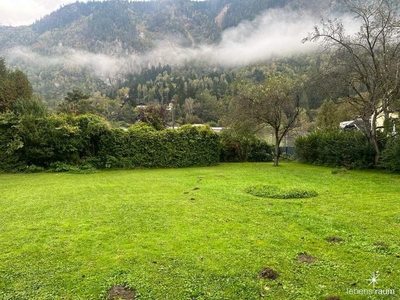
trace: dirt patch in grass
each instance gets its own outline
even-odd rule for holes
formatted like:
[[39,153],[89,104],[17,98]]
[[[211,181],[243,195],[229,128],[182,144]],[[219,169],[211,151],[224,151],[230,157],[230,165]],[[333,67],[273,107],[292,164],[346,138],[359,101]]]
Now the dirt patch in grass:
[[126,287],[120,286],[114,286],[108,291],[107,296],[107,300],[114,300],[118,299],[129,300],[134,300],[136,295],[136,291],[132,289]]
[[261,278],[274,280],[278,278],[280,276],[279,273],[274,270],[270,268],[264,268],[264,269],[260,271],[259,276]]
[[330,237],[326,240],[330,243],[340,243],[344,241],[345,240],[339,237]]
[[192,189],[194,190],[199,190],[200,188],[199,187],[195,187],[195,188]]
[[188,200],[194,201],[195,199],[196,198],[191,198]]
[[325,298],[325,300],[340,300],[342,299],[336,296],[327,296],[329,297]]
[[310,255],[305,252],[303,253],[299,253],[297,259],[298,262],[301,263],[306,263],[310,264],[316,261],[318,259],[315,257]]

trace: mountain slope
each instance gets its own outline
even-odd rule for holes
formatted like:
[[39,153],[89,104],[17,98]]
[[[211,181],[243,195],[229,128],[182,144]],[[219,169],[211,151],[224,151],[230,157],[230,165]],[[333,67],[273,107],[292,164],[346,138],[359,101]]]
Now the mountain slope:
[[[247,32],[236,38],[231,30],[241,24],[255,20],[266,11],[286,7],[296,10],[308,9],[316,13],[331,6],[332,0],[322,0],[317,3],[311,3],[307,0],[210,0],[201,2],[186,0],[166,0],[139,2],[118,1],[75,3],[64,6],[29,26],[14,27],[0,26],[0,56],[4,56],[9,64],[24,71],[33,83],[34,89],[47,99],[61,99],[71,88],[78,88],[89,92],[106,90],[118,80],[123,80],[126,73],[141,71],[143,67],[158,64],[163,56],[169,55],[171,60],[185,49],[202,49],[203,59],[208,60],[213,51],[219,51],[219,45],[228,31],[233,39],[245,39]],[[199,53],[185,52],[188,61]],[[249,35],[257,29],[250,26],[246,26]],[[265,27],[274,24],[260,24]]]

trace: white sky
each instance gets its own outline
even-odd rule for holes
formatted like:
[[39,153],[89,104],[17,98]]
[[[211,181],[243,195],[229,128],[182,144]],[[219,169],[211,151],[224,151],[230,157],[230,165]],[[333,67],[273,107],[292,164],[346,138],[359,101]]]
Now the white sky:
[[[62,5],[76,2],[76,0],[0,0],[0,25],[10,26],[29,25],[45,16],[53,11],[57,10]],[[80,2],[87,2],[87,0],[80,0]]]

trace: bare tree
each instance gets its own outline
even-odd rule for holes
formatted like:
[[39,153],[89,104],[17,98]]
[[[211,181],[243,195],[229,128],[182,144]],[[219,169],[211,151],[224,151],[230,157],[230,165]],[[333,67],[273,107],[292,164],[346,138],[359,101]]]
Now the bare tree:
[[300,110],[299,105],[298,86],[294,79],[281,75],[269,77],[263,84],[245,83],[241,83],[238,87],[238,93],[235,99],[236,122],[246,124],[252,126],[254,133],[266,126],[272,127],[274,133],[275,143],[274,165],[277,166],[279,164],[280,152],[279,147],[282,141],[287,134],[291,130],[297,125],[297,121]]
[[328,53],[330,58],[328,65],[324,69],[324,75],[330,77],[339,85],[348,90],[348,102],[356,106],[365,126],[364,132],[375,151],[375,165],[379,165],[380,153],[377,131],[377,117],[383,114],[384,118],[388,121],[392,104],[400,97],[400,5],[398,0],[343,0],[348,12],[354,17],[354,21],[360,26],[358,31],[351,35],[347,34],[342,21],[334,20],[322,21],[321,26],[315,26],[314,31],[302,41],[321,41],[322,49]]

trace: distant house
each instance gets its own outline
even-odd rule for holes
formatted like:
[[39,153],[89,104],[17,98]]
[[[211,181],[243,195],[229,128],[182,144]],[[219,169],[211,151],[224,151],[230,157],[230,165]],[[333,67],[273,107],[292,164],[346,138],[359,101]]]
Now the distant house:
[[[210,129],[217,133],[219,133],[225,128],[221,127],[210,127]],[[202,124],[190,124],[195,127],[207,126],[208,125]],[[173,130],[174,129],[178,129],[181,127],[177,126],[174,126]],[[172,129],[171,125],[166,128]]]
[[[364,121],[359,117],[358,116],[355,120],[345,121],[340,123],[339,125],[342,130],[350,130],[363,131],[365,128]],[[376,124],[377,131],[378,130],[383,130],[384,126],[384,117],[382,114],[377,117]],[[398,120],[399,118],[398,114],[392,114],[394,113],[390,114],[390,120]],[[392,126],[392,133],[396,135],[396,126],[395,122],[391,122]]]
[[346,130],[350,130],[363,131],[363,130],[365,127],[363,120],[360,118],[356,118],[355,120],[345,121],[340,123],[339,125],[341,129]]

